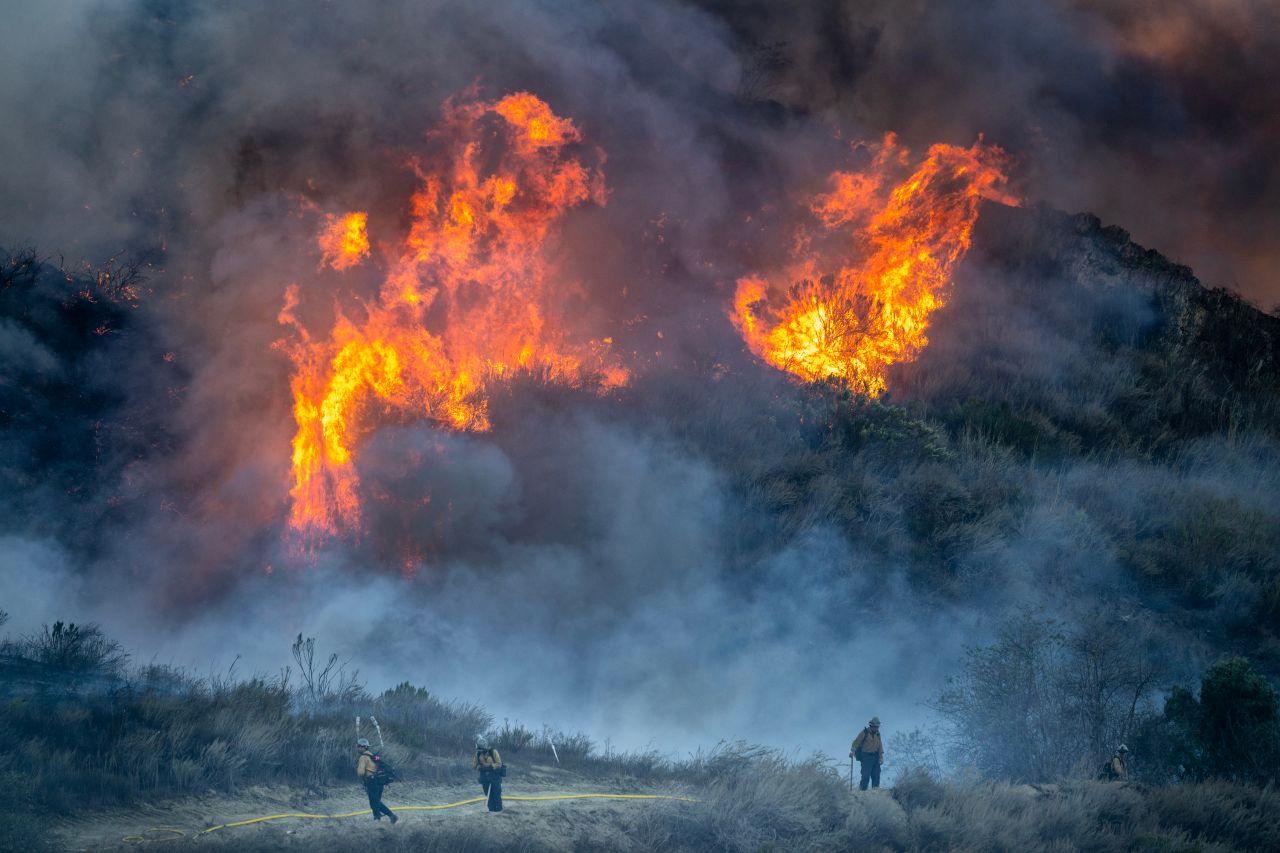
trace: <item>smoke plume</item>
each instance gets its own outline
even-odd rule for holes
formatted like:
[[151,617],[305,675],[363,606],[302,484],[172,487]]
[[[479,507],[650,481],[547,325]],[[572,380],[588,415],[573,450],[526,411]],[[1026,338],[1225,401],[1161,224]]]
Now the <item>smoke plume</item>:
[[[138,655],[209,668],[240,654],[250,669],[275,671],[298,632],[341,654],[376,689],[407,680],[530,723],[582,728],[623,746],[680,750],[734,736],[836,753],[872,713],[899,731],[926,720],[923,706],[963,651],[1014,612],[1141,612],[1145,593],[1130,582],[1128,536],[1158,502],[1230,501],[1265,519],[1280,517],[1273,438],[1205,430],[1188,443],[1111,445],[1121,462],[1090,455],[1078,436],[1122,433],[1120,406],[1138,370],[1115,352],[1138,347],[1158,320],[1150,299],[1117,292],[1039,291],[976,249],[920,360],[890,377],[891,403],[861,410],[829,388],[805,388],[754,359],[728,319],[735,280],[778,263],[791,247],[787,218],[849,159],[849,142],[896,132],[911,150],[985,140],[1010,152],[1020,196],[1122,222],[1138,239],[1260,302],[1280,298],[1271,234],[1277,230],[1276,18],[1264,2],[1162,4],[831,2],[800,3],[304,2],[186,4],[161,0],[6,5],[9,38],[0,79],[0,246],[28,246],[108,290],[121,257],[136,259],[146,280],[135,298],[75,297],[53,265],[4,298],[0,327],[3,509],[0,603],[22,632],[54,619],[97,621]],[[317,335],[375,298],[383,279],[375,267],[321,271],[314,237],[326,218],[364,210],[374,257],[405,236],[425,154],[447,99],[529,91],[573,122],[604,176],[603,203],[573,210],[546,245],[571,323],[594,329],[631,372],[626,386],[603,391],[523,373],[493,392],[489,432],[458,432],[398,415],[368,431],[356,459],[364,528],[299,554],[288,528],[293,404],[280,315],[295,285],[300,323]],[[1059,443],[1027,455],[969,433],[921,426],[930,410],[950,416],[995,387],[1041,401],[1077,431],[1027,422]],[[1223,625],[1266,599],[1249,568],[1268,558],[1250,551],[1206,605]],[[1099,344],[1096,329],[1116,329],[1120,343]]]

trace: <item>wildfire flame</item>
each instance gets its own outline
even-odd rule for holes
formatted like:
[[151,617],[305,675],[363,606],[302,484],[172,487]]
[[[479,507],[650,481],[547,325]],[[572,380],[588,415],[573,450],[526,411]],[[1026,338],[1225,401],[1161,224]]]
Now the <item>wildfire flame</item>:
[[[588,202],[604,205],[606,197],[602,171],[581,161],[579,130],[533,94],[517,93],[489,102],[468,93],[445,104],[441,126],[427,136],[435,154],[411,164],[421,185],[409,201],[411,223],[403,240],[385,249],[386,274],[377,300],[363,305],[356,320],[339,308],[329,336],[314,339],[298,318],[299,286],[289,287],[279,321],[294,329],[290,340],[280,343],[295,365],[292,384],[297,431],[293,443],[292,529],[307,536],[357,528],[361,521],[355,455],[364,434],[390,418],[428,420],[451,429],[488,429],[486,385],[525,368],[576,382],[595,376],[604,386],[625,383],[627,374],[610,360],[607,341],[575,340],[556,319],[556,306],[573,287],[553,275],[545,249],[558,223],[570,209]],[[326,222],[319,237],[322,263],[343,271],[368,257],[367,215],[358,211]]]
[[873,395],[886,389],[886,371],[892,363],[912,360],[926,344],[929,315],[943,304],[954,267],[967,251],[982,198],[1013,205],[1018,202],[1002,190],[1006,181],[1004,152],[979,140],[969,148],[937,143],[905,179],[898,180],[910,167],[910,153],[890,134],[878,145],[867,146],[872,156],[870,167],[861,172],[836,172],[830,179],[831,191],[814,197],[808,208],[818,227],[799,230],[791,263],[773,275],[744,277],[737,282],[732,318],[751,351],[771,364],[809,381],[836,378]]
[[317,239],[322,255],[321,266],[327,265],[340,271],[354,267],[370,255],[370,246],[367,233],[367,212],[351,212],[342,217],[338,217],[331,214],[327,217],[327,223]]

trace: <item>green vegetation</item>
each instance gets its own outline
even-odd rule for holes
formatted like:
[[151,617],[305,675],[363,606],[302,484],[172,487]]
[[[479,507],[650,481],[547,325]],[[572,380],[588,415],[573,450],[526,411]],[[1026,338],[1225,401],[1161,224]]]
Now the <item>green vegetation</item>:
[[[1159,784],[1217,779],[1259,785],[1280,782],[1280,696],[1272,685],[1243,658],[1230,659],[1211,666],[1201,679],[1198,697],[1185,686],[1168,687],[1159,668],[1160,656],[1147,649],[1151,637],[1141,624],[1096,619],[1066,630],[1055,622],[1027,617],[1006,625],[993,645],[968,649],[962,670],[932,704],[948,726],[943,738],[954,767],[986,779],[1037,783],[1074,778],[1090,778],[1121,742],[1131,744],[1131,778],[1144,783]],[[928,755],[933,743],[919,732],[904,742],[909,767],[919,755]]]
[[1274,687],[1245,660],[1237,658],[1216,664],[1206,672],[1201,682],[1198,697],[1182,686],[1173,688],[1160,715],[1144,722],[1136,742],[1141,750],[1151,757],[1150,777],[1157,780],[1221,778],[1256,784],[1280,782],[1280,697]]

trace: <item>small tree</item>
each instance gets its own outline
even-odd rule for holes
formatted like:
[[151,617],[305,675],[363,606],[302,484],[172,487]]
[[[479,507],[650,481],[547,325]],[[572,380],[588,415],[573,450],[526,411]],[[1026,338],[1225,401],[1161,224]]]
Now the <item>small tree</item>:
[[1280,699],[1275,688],[1243,658],[1236,658],[1215,665],[1206,672],[1201,683],[1199,730],[1207,775],[1259,783],[1278,778],[1280,755]]
[[1200,705],[1194,694],[1184,687],[1176,686],[1171,689],[1165,700],[1163,711],[1142,721],[1134,738],[1134,752],[1142,758],[1140,775],[1144,782],[1162,783],[1190,778],[1202,778],[1203,750],[1199,735],[1200,721]]
[[1275,688],[1244,659],[1238,658],[1216,664],[1202,676],[1199,699],[1185,687],[1172,687],[1161,714],[1143,725],[1137,741],[1139,752],[1149,756],[1150,773],[1146,774],[1153,782],[1179,779],[1202,780],[1214,777],[1261,784],[1280,779],[1280,699]]
[[948,738],[952,760],[986,777],[1036,782],[1089,771],[1103,761],[1118,742],[1129,738],[1152,695],[1157,669],[1140,626],[1116,619],[1093,618],[1068,632],[1052,621],[1027,617],[1005,625],[992,646],[968,648],[962,674],[952,679],[932,706],[949,724]]
[[992,646],[967,648],[963,674],[948,680],[948,686],[932,705],[950,724],[949,740],[951,757],[958,765],[975,768],[982,777],[1035,781],[1055,776],[1066,762],[1055,700],[1056,689],[1049,676],[1061,667],[1054,659],[1060,652],[1062,639],[1052,624],[1028,618],[1005,626]]

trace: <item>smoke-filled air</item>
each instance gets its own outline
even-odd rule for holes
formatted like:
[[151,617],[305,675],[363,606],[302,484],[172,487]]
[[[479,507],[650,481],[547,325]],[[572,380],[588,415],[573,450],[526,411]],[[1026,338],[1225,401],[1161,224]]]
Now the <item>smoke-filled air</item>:
[[157,844],[235,849],[576,850],[1276,849],[1280,840],[1280,353],[1280,9],[1262,0],[994,0],[812,0],[172,2],[165,0],[0,1],[0,559],[0,842],[0,849],[114,849]]

